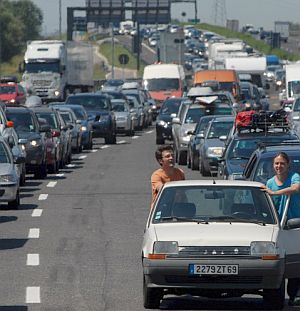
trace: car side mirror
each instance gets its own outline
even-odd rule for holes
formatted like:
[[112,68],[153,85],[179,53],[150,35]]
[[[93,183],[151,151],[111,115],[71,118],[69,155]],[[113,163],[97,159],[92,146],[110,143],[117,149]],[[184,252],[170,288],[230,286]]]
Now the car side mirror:
[[61,126],[61,130],[66,131],[70,128],[67,126]]
[[295,229],[300,228],[300,218],[292,218],[294,219],[289,219],[287,222],[287,228],[290,229]]
[[177,117],[176,113],[173,113],[169,116],[172,118],[176,118]]
[[196,135],[196,138],[200,138],[200,139],[204,138],[204,133],[200,133]]
[[28,140],[23,138],[24,139],[19,139],[18,142],[18,144],[23,144],[23,145],[27,144]]
[[179,118],[176,117],[172,119],[172,123],[175,124],[179,124],[180,126],[181,123]]
[[223,142],[227,140],[227,136],[225,135],[223,135],[219,137],[219,140],[223,141]]
[[12,121],[8,121],[7,120],[6,125],[8,128],[14,127],[14,122]]
[[74,127],[73,125],[69,123],[67,126],[68,126],[68,128],[72,130]]
[[81,120],[76,120],[76,124],[81,124]]

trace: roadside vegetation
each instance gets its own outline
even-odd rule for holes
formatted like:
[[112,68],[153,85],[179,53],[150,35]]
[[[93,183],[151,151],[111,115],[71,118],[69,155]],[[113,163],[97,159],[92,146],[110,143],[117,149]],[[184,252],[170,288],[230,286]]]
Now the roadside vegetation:
[[267,55],[271,55],[272,54],[276,55],[282,59],[287,59],[291,61],[295,61],[300,59],[300,54],[296,54],[290,53],[281,49],[272,49],[272,47],[266,43],[260,40],[257,40],[254,38],[249,34],[238,32],[232,31],[224,27],[216,26],[203,23],[204,24],[199,24],[198,23],[197,28],[204,30],[211,31],[228,38],[237,38],[242,40],[247,44],[257,50]]

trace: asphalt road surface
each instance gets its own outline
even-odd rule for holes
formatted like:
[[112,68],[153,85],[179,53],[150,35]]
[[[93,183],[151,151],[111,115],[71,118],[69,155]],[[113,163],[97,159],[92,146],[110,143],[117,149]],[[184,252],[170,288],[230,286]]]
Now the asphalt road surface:
[[[119,136],[117,145],[104,145],[103,139],[96,139],[93,150],[76,155],[72,164],[57,175],[50,175],[44,180],[28,179],[26,186],[22,188],[21,206],[19,210],[7,210],[4,205],[0,211],[0,311],[124,311],[137,311],[144,310],[142,303],[142,284],[141,245],[144,228],[150,205],[150,174],[158,166],[154,158],[155,142],[155,128],[152,127],[132,137]],[[262,308],[262,299],[252,296],[243,299],[213,300],[189,296],[179,297],[166,296],[161,305],[162,310],[256,310]],[[199,173],[183,167],[188,179],[197,179],[201,177]]]

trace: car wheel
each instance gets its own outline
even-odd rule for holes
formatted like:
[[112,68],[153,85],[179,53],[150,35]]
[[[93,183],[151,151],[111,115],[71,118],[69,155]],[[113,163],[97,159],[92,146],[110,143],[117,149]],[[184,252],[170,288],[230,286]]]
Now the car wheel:
[[184,152],[178,152],[178,164],[181,165],[186,165],[187,163],[187,154]]
[[47,167],[46,163],[43,163],[42,165],[35,170],[34,177],[36,179],[43,179],[47,177]]
[[199,158],[194,155],[192,155],[191,158],[191,169],[194,170],[199,170]]
[[88,144],[87,147],[88,151],[89,150],[93,149],[93,140],[91,136]]
[[20,178],[20,186],[24,186],[26,182],[26,170],[25,170],[23,171],[22,172]]
[[20,204],[20,193],[18,188],[17,193],[15,200],[8,202],[8,207],[12,209],[18,209],[18,208]]
[[279,288],[277,289],[264,289],[263,292],[263,297],[264,303],[267,309],[274,310],[281,310],[284,308],[285,296],[285,279],[283,279],[281,284]]
[[58,172],[58,170],[57,161],[54,162],[54,163],[48,166],[48,171],[50,174],[54,174]]
[[163,291],[162,289],[154,288],[149,288],[148,285],[147,276],[144,275],[143,282],[143,298],[144,308],[149,309],[158,309],[160,304],[160,302],[163,297]]
[[157,136],[156,139],[156,144],[159,145],[163,145],[165,142],[164,138],[160,137]]
[[116,144],[116,134],[117,133],[111,132],[109,136],[105,137],[105,144]]

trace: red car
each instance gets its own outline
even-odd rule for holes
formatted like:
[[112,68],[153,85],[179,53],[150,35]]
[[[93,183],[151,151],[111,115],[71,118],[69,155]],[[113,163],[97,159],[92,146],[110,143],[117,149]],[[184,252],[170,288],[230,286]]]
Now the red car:
[[13,82],[7,82],[3,83],[0,83],[0,101],[2,101],[5,103],[20,104],[24,104],[26,100],[26,93],[24,89],[19,83]]

